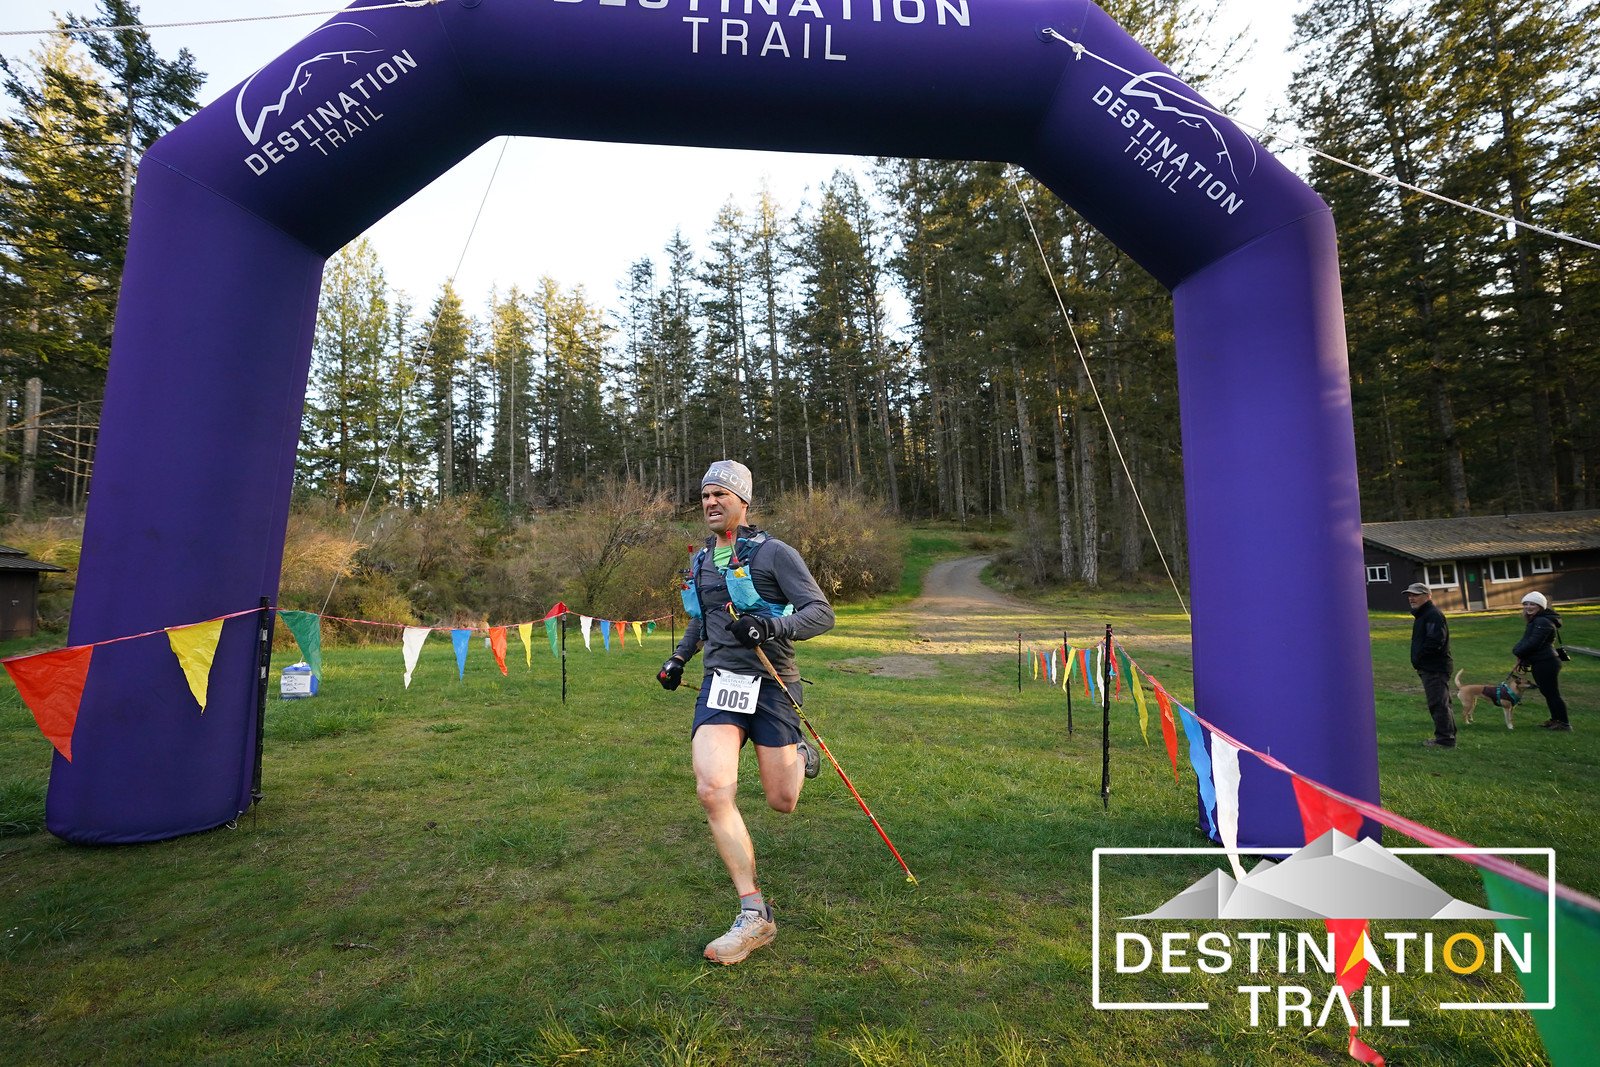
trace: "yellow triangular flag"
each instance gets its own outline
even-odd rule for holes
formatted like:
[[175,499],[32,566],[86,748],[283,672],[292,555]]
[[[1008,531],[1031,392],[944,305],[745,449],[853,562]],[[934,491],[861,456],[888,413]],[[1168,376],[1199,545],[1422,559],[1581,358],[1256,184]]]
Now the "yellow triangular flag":
[[631,623],[635,640],[642,642],[643,636],[643,631],[642,624],[636,621]]
[[[1138,679],[1139,670],[1135,668],[1130,671],[1129,683],[1132,687],[1138,711],[1141,734],[1146,745],[1149,746],[1148,729],[1148,713],[1146,701]],[[1131,665],[1131,656],[1128,661]]]
[[225,619],[219,619],[188,626],[166,629],[170,644],[186,677],[190,689],[203,714],[207,703],[209,677]]
[[519,637],[525,649],[525,657],[528,669],[531,669],[532,654],[531,638],[533,627],[533,622],[519,624],[517,629]]

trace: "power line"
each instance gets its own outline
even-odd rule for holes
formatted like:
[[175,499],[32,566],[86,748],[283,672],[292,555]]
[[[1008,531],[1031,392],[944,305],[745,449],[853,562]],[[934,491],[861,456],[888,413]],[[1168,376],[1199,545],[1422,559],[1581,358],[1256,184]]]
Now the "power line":
[[[1335,164],[1448,205],[1481,215],[1511,226],[1524,228],[1564,242],[1599,251],[1600,244],[1453,198],[1330,154],[1288,137],[1278,136],[1278,140]],[[1261,137],[1274,136],[1263,128],[1241,120],[1202,101],[1153,84],[1151,87],[1187,104],[1225,119]],[[1079,60],[1087,56],[1131,78],[1137,79],[1140,75],[1094,52],[1081,43],[1071,40],[1052,28],[1047,28],[1041,33],[1070,46]]]
[[440,4],[441,0],[393,0],[393,2],[357,8],[341,8],[270,15],[248,16],[220,19],[180,22],[135,24],[112,26],[68,25],[39,30],[0,30],[0,37],[45,36],[60,34],[112,34],[121,32],[230,25],[385,10],[400,8],[418,8]]

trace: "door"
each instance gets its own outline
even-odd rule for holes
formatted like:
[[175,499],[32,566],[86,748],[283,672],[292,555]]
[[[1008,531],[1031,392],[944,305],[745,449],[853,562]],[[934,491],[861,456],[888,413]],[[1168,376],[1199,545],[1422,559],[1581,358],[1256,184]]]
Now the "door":
[[1468,611],[1480,611],[1485,609],[1485,600],[1482,561],[1471,561],[1464,565],[1464,585]]

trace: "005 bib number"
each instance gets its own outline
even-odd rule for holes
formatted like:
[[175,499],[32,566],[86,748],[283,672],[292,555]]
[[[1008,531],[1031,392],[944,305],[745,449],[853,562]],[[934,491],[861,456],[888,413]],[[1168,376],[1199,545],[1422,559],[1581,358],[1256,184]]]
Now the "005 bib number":
[[716,669],[708,700],[709,707],[714,711],[724,711],[742,714],[755,714],[759,697],[761,679],[759,675],[746,675]]

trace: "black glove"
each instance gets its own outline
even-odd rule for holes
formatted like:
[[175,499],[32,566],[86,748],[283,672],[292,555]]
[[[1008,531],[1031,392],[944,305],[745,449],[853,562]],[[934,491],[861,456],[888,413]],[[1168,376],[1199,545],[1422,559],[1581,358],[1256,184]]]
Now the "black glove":
[[752,649],[778,636],[777,631],[776,620],[768,617],[746,614],[735,620],[732,627],[733,635],[741,646]]
[[685,664],[674,655],[666,661],[657,675],[658,680],[663,688],[669,691],[676,690],[680,686]]

